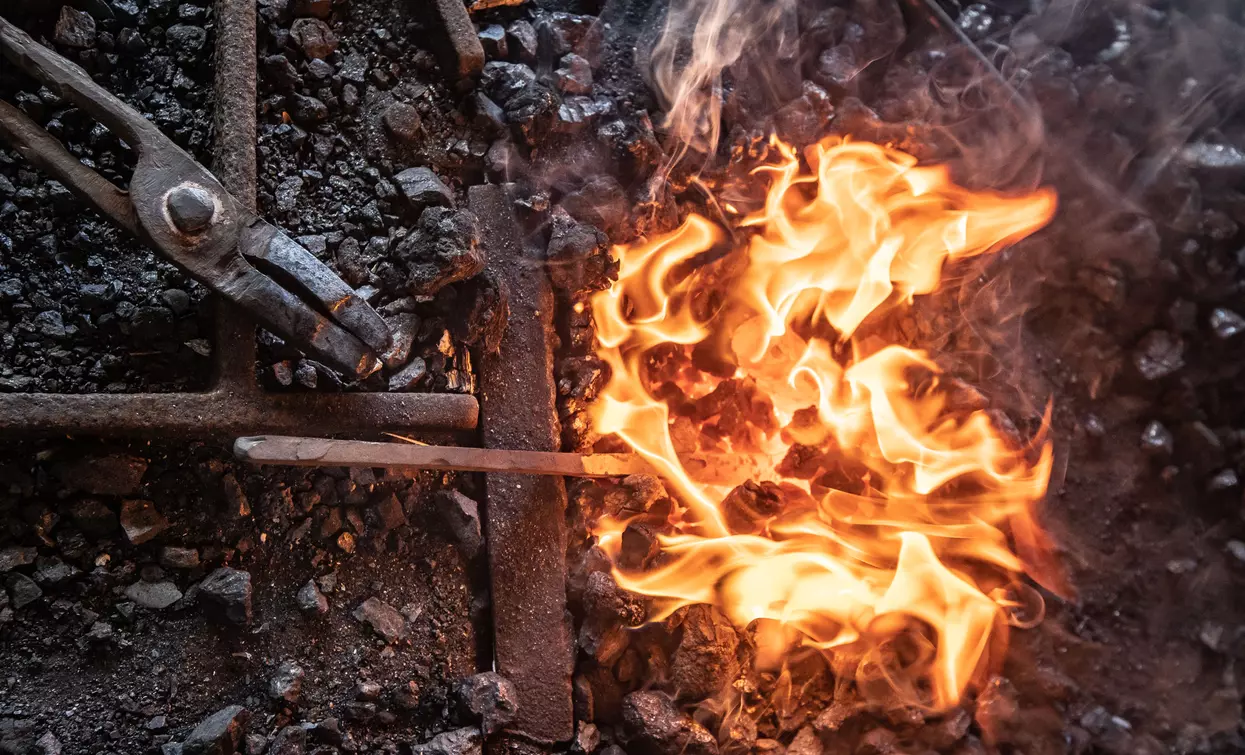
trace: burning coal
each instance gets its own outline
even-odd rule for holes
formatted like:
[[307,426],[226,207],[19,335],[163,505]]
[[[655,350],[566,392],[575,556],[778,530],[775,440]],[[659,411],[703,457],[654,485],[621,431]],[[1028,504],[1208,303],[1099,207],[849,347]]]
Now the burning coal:
[[[776,669],[797,646],[826,651],[840,676],[855,677],[859,689],[935,710],[952,705],[1000,656],[1016,583],[1032,565],[1019,555],[1042,547],[1033,509],[1046,493],[1052,450],[1042,431],[1025,445],[1008,436],[984,410],[959,402],[930,355],[860,333],[863,325],[938,289],[945,264],[997,250],[1043,227],[1055,211],[1055,197],[1048,190],[1017,197],[964,190],[941,167],[919,167],[910,155],[876,144],[828,139],[797,156],[795,149],[774,139],[770,160],[751,175],[766,188],[764,206],[727,228],[695,213],[669,234],[615,249],[621,268],[617,284],[590,301],[599,336],[598,354],[612,369],[594,417],[598,431],[617,435],[662,471],[680,497],[654,563],[645,569],[614,569],[620,586],[653,599],[658,620],[691,603],[716,605],[740,628],[756,622],[760,663]],[[680,460],[695,452],[746,456],[762,470],[756,479],[734,490],[698,476]],[[600,545],[618,563],[627,519],[606,517],[596,524]]]

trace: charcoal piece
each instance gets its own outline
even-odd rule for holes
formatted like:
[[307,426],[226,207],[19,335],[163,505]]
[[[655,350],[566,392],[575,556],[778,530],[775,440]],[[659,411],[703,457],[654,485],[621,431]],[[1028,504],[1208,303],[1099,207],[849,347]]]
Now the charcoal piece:
[[1209,318],[1209,324],[1215,336],[1221,340],[1230,339],[1245,330],[1245,318],[1233,311],[1225,308],[1214,308]]
[[374,597],[370,597],[357,607],[353,613],[354,618],[369,625],[379,635],[387,642],[392,643],[402,639],[406,634],[405,620],[399,612],[384,602]]
[[472,559],[478,554],[483,544],[483,538],[477,502],[455,490],[442,490],[437,492],[434,499],[438,510],[450,531],[454,536],[465,558]]
[[856,751],[857,755],[896,755],[899,751],[897,747],[898,737],[892,730],[882,727],[878,727],[866,732],[861,736]]
[[485,26],[477,33],[488,60],[506,59],[509,55],[506,30],[500,24],[491,24]]
[[409,361],[414,343],[422,323],[421,319],[413,313],[400,313],[386,318],[386,323],[389,327],[393,338],[391,348],[381,357],[387,369],[396,369]]
[[603,230],[609,238],[613,238],[622,230],[628,219],[629,204],[625,191],[616,179],[611,176],[597,176],[590,179],[577,189],[565,195],[559,205],[576,220]]
[[422,132],[422,120],[416,108],[409,103],[397,101],[387,107],[382,116],[382,121],[387,132],[400,142],[411,142],[418,138]]
[[109,537],[118,530],[118,517],[109,506],[99,499],[87,498],[74,503],[70,510],[71,517],[75,525],[88,537],[95,539],[101,539]]
[[315,18],[300,18],[295,20],[290,29],[290,37],[304,54],[309,58],[318,59],[326,58],[337,49],[338,39],[329,26],[322,20]]
[[424,359],[420,357],[415,357],[404,367],[389,378],[387,387],[390,392],[407,392],[416,389],[423,381],[427,374],[427,365]]
[[241,706],[233,705],[222,709],[199,722],[182,744],[182,755],[229,755],[235,752],[245,735],[252,714]]
[[302,80],[294,66],[284,54],[275,54],[261,58],[260,65],[263,75],[262,80],[275,86],[278,90],[288,92],[296,89],[302,85]]
[[200,584],[200,594],[205,608],[210,615],[234,625],[249,625],[252,620],[252,585],[250,573],[228,567],[220,567],[208,575]]
[[125,593],[126,597],[138,605],[153,610],[160,610],[170,607],[184,596],[172,582],[155,582],[139,581],[129,586]]
[[530,22],[521,19],[513,22],[507,27],[506,34],[509,52],[523,63],[530,65],[536,63],[538,54],[538,39],[536,31]]
[[200,552],[194,548],[190,548],[175,546],[166,546],[161,549],[160,563],[169,568],[187,570],[200,566]]
[[454,194],[433,171],[425,167],[416,167],[403,170],[394,177],[398,189],[418,212],[426,207],[435,205],[452,207],[454,203]]
[[618,263],[610,253],[607,236],[598,229],[577,221],[563,208],[557,206],[552,213],[552,229],[546,256],[550,266],[550,275],[555,287],[568,294],[606,290],[617,277]]
[[37,549],[32,547],[9,546],[0,549],[0,573],[6,573],[18,567],[34,563],[37,553]]
[[303,727],[292,725],[281,728],[268,746],[266,751],[267,755],[304,755],[307,738],[307,732]]
[[481,673],[465,678],[457,685],[456,694],[461,713],[466,719],[479,721],[484,736],[488,737],[497,732],[513,721],[517,713],[517,697],[513,684],[502,675],[492,671]]
[[97,36],[96,22],[90,13],[76,9],[69,5],[63,5],[54,30],[54,40],[58,45],[71,48],[83,49],[95,47]]
[[469,101],[474,118],[474,122],[476,126],[491,135],[501,134],[506,128],[505,112],[499,105],[482,92],[475,92]]
[[480,731],[475,727],[466,727],[439,734],[423,744],[411,744],[410,749],[412,755],[481,755],[483,747]]
[[471,302],[471,307],[466,317],[456,323],[455,334],[458,340],[473,346],[479,346],[485,354],[497,354],[509,319],[509,288],[493,271],[486,270],[463,284],[460,295]]
[[647,177],[663,162],[664,154],[654,132],[652,124],[646,114],[642,113],[606,121],[598,128],[597,135],[599,140],[609,148],[614,158],[618,160],[627,177]]
[[1229,468],[1220,471],[1213,475],[1205,486],[1208,493],[1220,493],[1237,487],[1240,481],[1234,469]]
[[720,733],[719,738],[720,745],[723,755],[751,755],[757,751],[758,739],[757,723],[752,716],[746,715],[730,716],[729,725],[724,726],[724,730]]
[[726,523],[731,532],[741,534],[755,534],[763,531],[771,518],[775,516],[783,510],[783,496],[778,484],[768,481],[758,483],[747,481],[730,492],[722,504],[723,515]]
[[930,746],[940,751],[948,750],[967,735],[969,728],[973,721],[968,711],[961,707],[957,707],[945,713],[936,721],[930,722],[921,728],[919,734],[920,738]]
[[700,604],[691,606],[683,622],[680,641],[671,659],[671,681],[680,698],[690,700],[706,699],[722,691],[738,677],[741,668],[737,655],[739,645],[739,635],[724,614],[715,607]]
[[1171,375],[1184,367],[1183,353],[1184,349],[1183,341],[1177,335],[1161,330],[1153,330],[1144,336],[1133,351],[1133,364],[1144,379],[1154,381]]
[[327,105],[316,97],[295,93],[288,101],[289,113],[295,122],[305,126],[313,126],[323,122],[328,119],[329,113]]
[[481,82],[481,87],[487,96],[507,110],[512,99],[529,87],[536,84],[536,73],[524,64],[493,61],[484,66]]
[[13,572],[7,575],[4,582],[14,609],[19,610],[39,599],[43,594],[41,588],[31,579],[25,575]]
[[593,82],[592,69],[588,61],[580,56],[572,53],[565,55],[562,59],[559,67],[554,74],[556,87],[560,92],[570,95],[585,95],[591,92]]
[[1164,425],[1157,421],[1151,421],[1146,426],[1141,435],[1141,449],[1149,454],[1166,456],[1171,454],[1174,449],[1174,443],[1173,436]]
[[122,502],[120,517],[120,524],[127,538],[131,544],[138,545],[148,542],[157,536],[168,527],[168,523],[164,516],[159,513],[151,501],[141,500],[127,500]]
[[511,181],[525,172],[525,161],[517,146],[508,138],[502,138],[494,141],[487,152],[485,158],[485,166],[488,176],[496,182],[506,182]]
[[532,83],[506,101],[505,108],[507,119],[518,137],[531,147],[539,144],[546,136],[552,132],[556,123],[559,104],[557,96],[549,88],[537,83]]
[[275,700],[283,700],[289,703],[296,703],[300,697],[302,682],[305,674],[302,668],[292,661],[284,661],[277,668],[269,681],[268,690],[269,696]]
[[406,286],[410,293],[417,296],[434,294],[445,286],[474,276],[484,268],[484,257],[480,246],[475,216],[467,210],[455,210],[439,207],[429,207],[422,212],[417,229],[398,244],[394,254],[404,265],[407,273]]
[[542,47],[541,51],[556,59],[572,52],[578,53],[596,64],[600,57],[600,48],[602,40],[601,29],[595,17],[558,11],[540,17],[535,25],[536,36]]
[[638,570],[645,568],[657,555],[660,551],[659,532],[653,525],[641,522],[630,522],[622,534],[620,551],[618,559],[619,566],[625,569]]
[[608,99],[600,97],[594,98],[583,96],[565,96],[558,107],[556,129],[559,133],[574,134],[591,126],[611,111],[612,105]]
[[309,581],[297,592],[296,601],[301,611],[308,616],[322,615],[328,612],[329,605],[327,599],[320,590],[314,579]]
[[628,694],[622,704],[623,729],[621,734],[628,753],[639,755],[716,755],[719,751],[716,739],[704,727],[679,711],[670,697],[663,692],[641,691]]

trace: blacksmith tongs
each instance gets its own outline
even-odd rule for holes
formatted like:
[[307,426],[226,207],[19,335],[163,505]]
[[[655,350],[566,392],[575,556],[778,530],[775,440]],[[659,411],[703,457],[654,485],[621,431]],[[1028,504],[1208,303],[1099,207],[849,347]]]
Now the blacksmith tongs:
[[8,61],[101,122],[135,151],[137,157],[128,193],[80,162],[59,142],[13,105],[0,100],[0,136],[10,142],[27,160],[59,180],[97,210],[163,254],[196,279],[248,312],[267,328],[347,374],[361,379],[381,366],[376,356],[389,348],[391,337],[385,321],[325,264],[230,195],[209,172],[136,111],[95,83],[81,68],[32,40],[27,34],[0,17],[0,51]]

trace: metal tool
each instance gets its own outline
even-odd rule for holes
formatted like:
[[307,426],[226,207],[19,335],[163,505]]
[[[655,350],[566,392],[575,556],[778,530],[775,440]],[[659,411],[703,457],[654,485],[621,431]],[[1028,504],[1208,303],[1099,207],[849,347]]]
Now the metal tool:
[[13,105],[0,100],[0,136],[12,144],[27,160],[59,180],[82,199],[164,255],[196,279],[245,310],[272,331],[352,377],[363,378],[381,367],[377,356],[389,348],[391,337],[385,321],[329,268],[279,230],[256,215],[224,189],[213,175],[136,111],[95,83],[81,68],[39,44],[5,19],[0,18],[0,51],[9,62],[101,122],[135,151],[137,159],[128,191],[122,190],[80,162],[59,142]]
[[[662,474],[657,468],[637,454],[592,454],[420,445],[396,442],[372,442],[272,435],[237,438],[234,444],[235,457],[252,463],[293,466],[381,467],[402,470],[417,470],[499,472],[577,477],[616,477],[634,474]],[[744,454],[697,454],[679,458],[691,478],[707,483],[736,485],[758,476],[760,459]]]

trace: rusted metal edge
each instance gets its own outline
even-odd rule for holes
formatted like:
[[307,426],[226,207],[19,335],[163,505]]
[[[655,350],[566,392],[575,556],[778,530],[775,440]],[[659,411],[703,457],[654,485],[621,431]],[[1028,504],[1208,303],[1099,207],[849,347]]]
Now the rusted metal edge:
[[[497,670],[512,681],[517,691],[517,717],[498,740],[490,743],[491,753],[509,753],[532,742],[544,749],[570,739],[574,732],[571,683],[575,649],[566,612],[566,493],[563,477],[490,472],[486,477],[486,532],[494,627],[494,657]],[[480,185],[469,188],[469,207],[480,219],[489,270],[505,282],[510,292],[510,322],[497,354],[482,362],[480,376],[480,394],[484,419],[481,436],[484,447],[545,452],[560,450],[553,375],[553,298],[544,264],[526,254],[508,189],[497,185]]]
[[[447,58],[451,58],[452,69],[461,80],[477,76],[482,70],[485,60],[485,54],[474,25],[462,0],[434,0],[433,4],[435,14],[441,23],[444,36],[442,43]],[[425,8],[424,1],[420,0],[412,5]]]
[[473,396],[452,394],[304,393],[255,393],[224,388],[203,393],[131,394],[8,394],[0,398],[0,436],[77,434],[107,437],[161,436],[174,437],[233,437],[263,433],[292,434],[313,431],[325,434],[370,434],[416,428],[473,429],[478,424],[479,404]]

